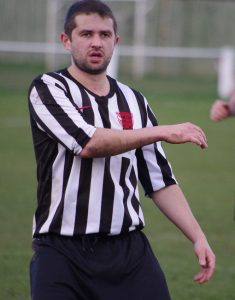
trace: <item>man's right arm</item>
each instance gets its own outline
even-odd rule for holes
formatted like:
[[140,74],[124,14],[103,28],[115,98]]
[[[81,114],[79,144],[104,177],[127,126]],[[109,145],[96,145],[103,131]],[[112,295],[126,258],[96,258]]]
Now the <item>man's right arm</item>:
[[172,125],[165,125],[155,126],[150,128],[146,128],[130,130],[121,130],[97,128],[95,132],[89,141],[83,149],[80,154],[84,158],[98,157],[102,157],[116,155],[128,151],[139,148],[152,143],[160,141],[164,141],[169,143],[178,144],[189,142],[191,142],[201,147],[202,149],[207,148],[207,144],[206,137],[204,133],[201,128],[194,124],[188,122],[180,124]]
[[207,148],[206,138],[201,128],[191,123],[186,123],[174,125],[165,125],[149,127],[131,130],[97,128],[87,123],[68,97],[66,93],[63,84],[58,85],[58,81],[53,74],[45,74],[36,79],[30,89],[29,94],[29,107],[31,115],[39,129],[46,133],[76,155],[80,155],[85,158],[113,156],[151,144],[160,141],[164,141],[176,144],[190,142],[194,143],[202,148]]

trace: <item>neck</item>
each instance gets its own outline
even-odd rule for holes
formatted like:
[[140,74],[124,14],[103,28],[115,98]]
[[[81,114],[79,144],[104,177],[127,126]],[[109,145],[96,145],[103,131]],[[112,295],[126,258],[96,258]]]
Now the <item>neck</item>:
[[107,77],[105,71],[104,73],[93,75],[95,74],[89,74],[82,71],[76,68],[75,66],[71,65],[68,69],[69,73],[78,81],[84,86],[91,91],[96,94],[100,96],[105,96],[109,93],[110,87],[109,81]]

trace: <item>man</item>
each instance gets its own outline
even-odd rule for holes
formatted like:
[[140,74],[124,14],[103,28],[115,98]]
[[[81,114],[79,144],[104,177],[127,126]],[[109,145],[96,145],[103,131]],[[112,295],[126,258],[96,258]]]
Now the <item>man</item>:
[[229,117],[235,116],[235,92],[233,92],[229,100],[230,101],[217,100],[212,104],[210,112],[210,116],[213,121],[221,121]]
[[106,70],[118,40],[116,21],[110,8],[99,0],[83,0],[75,3],[70,8],[65,19],[64,31],[61,35],[61,41],[71,55],[71,65],[66,69],[41,75],[33,81],[29,91],[29,106],[37,166],[38,190],[37,194],[38,202],[33,225],[33,246],[35,253],[30,264],[32,300],[66,299],[77,300],[130,300],[169,300],[170,296],[164,276],[145,236],[141,230],[144,226],[144,216],[139,202],[138,183],[139,178],[146,193],[172,222],[191,240],[201,268],[195,279],[202,284],[211,278],[215,264],[215,257],[204,234],[194,217],[181,190],[178,185],[159,142],[179,143],[192,142],[203,148],[207,147],[206,137],[199,127],[191,123],[157,126],[157,122],[145,98],[140,93],[113,79],[106,75]]

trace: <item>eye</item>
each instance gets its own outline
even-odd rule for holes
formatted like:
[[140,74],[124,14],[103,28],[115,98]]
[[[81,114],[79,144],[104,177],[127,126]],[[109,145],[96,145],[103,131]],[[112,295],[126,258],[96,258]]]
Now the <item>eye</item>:
[[111,37],[111,33],[109,32],[102,32],[101,36],[105,38],[107,38]]
[[87,31],[83,32],[80,34],[82,37],[91,37],[92,33],[91,35],[91,32]]

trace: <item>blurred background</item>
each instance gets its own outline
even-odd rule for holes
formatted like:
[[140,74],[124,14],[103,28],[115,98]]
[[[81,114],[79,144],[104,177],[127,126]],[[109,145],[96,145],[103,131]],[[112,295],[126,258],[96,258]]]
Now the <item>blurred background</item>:
[[[235,34],[233,28],[235,9],[234,1],[221,0],[107,0],[109,4],[115,12],[119,26],[119,33],[121,37],[121,44],[117,51],[118,61],[118,71],[132,76],[141,77],[146,74],[170,75],[175,74],[191,74],[216,76],[218,68],[218,60],[221,56],[225,47],[235,47]],[[68,58],[60,43],[59,36],[62,30],[65,11],[73,1],[67,0],[21,0],[19,4],[18,0],[0,0],[0,22],[2,30],[0,36],[0,57],[1,61],[38,63],[46,65],[49,69],[63,67]]]
[[[191,120],[203,128],[208,138],[209,148],[203,152],[192,144],[180,145],[162,144],[176,176],[196,216],[203,228],[217,256],[217,269],[214,277],[207,285],[199,286],[193,282],[193,276],[198,270],[197,262],[192,251],[192,245],[182,235],[142,194],[141,199],[145,212],[146,226],[145,231],[149,238],[165,272],[173,300],[235,300],[234,280],[235,276],[235,223],[234,219],[235,191],[235,178],[234,174],[235,160],[235,119],[231,118],[220,123],[214,123],[208,118],[211,105],[216,98],[221,97],[226,101],[234,87],[235,5],[234,0],[108,0],[109,4],[117,17],[121,41],[108,72],[113,76],[139,90],[147,97],[160,123],[177,123]],[[0,300],[21,300],[30,299],[28,266],[32,254],[31,245],[31,230],[32,218],[36,204],[36,174],[27,105],[27,92],[32,79],[40,73],[66,67],[69,63],[69,57],[61,45],[59,36],[63,28],[63,21],[66,10],[74,1],[64,0],[0,0],[0,141]]]

